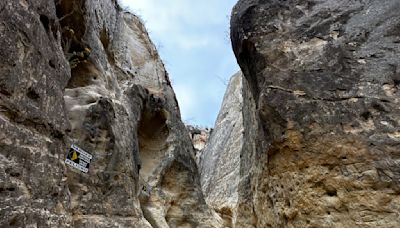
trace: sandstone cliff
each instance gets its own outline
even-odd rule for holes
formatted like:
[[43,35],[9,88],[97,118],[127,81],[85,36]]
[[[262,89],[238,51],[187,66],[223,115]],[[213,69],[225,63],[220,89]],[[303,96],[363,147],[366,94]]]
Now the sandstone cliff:
[[[251,126],[257,129],[256,148],[235,163],[247,164],[248,188],[234,188],[245,197],[243,201],[253,213],[252,217],[236,221],[236,227],[399,227],[400,179],[399,153],[400,149],[400,95],[399,91],[400,81],[400,1],[394,0],[332,1],[295,0],[283,1],[240,0],[233,10],[231,22],[231,38],[234,51],[249,86],[256,108],[256,122]],[[205,191],[208,200],[214,200],[214,191]],[[238,157],[238,152],[232,152],[231,156]],[[213,173],[206,173],[205,177],[207,186],[208,175]],[[219,171],[214,178],[223,176]]]
[[[217,214],[208,208],[203,197],[192,145],[186,129],[180,118],[179,109],[165,69],[143,25],[136,16],[122,11],[115,1],[58,0],[54,1],[38,0],[6,0],[0,2],[0,204],[0,227],[220,227],[220,220]],[[83,173],[63,164],[71,144],[75,144],[93,155],[88,174]]]

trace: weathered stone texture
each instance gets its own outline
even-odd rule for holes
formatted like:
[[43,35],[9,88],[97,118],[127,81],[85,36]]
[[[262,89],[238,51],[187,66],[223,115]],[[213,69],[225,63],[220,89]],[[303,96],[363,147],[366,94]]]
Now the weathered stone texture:
[[[179,108],[162,62],[143,25],[136,16],[122,11],[114,0],[55,0],[4,0],[0,4],[0,227],[313,227],[398,227],[400,212],[400,131],[400,65],[400,2],[396,0],[287,0],[240,0],[232,12],[231,34],[233,48],[243,73],[232,77],[215,128],[203,150],[207,135],[191,133],[197,147],[196,154],[186,128],[180,119]],[[64,160],[72,142],[94,155],[88,175],[65,166]]]
[[198,169],[199,167],[201,158],[204,151],[204,149],[208,141],[213,130],[212,128],[204,128],[197,126],[187,125],[186,127],[188,131],[190,139],[192,140],[195,155],[195,159],[197,166]]
[[206,196],[206,201],[221,214],[226,217],[227,223],[231,223],[232,217],[236,215],[236,207],[238,200],[238,185],[240,178],[239,174],[240,166],[240,154],[243,144],[243,139],[242,135],[244,131],[243,126],[242,103],[242,77],[240,72],[229,80],[230,81],[224,97],[222,106],[216,122],[215,129],[212,134],[211,137],[201,155],[199,166],[201,177],[201,182],[203,190]]
[[202,152],[199,164],[199,168],[201,173],[201,182],[207,203],[217,211],[225,221],[225,225],[230,227],[234,224],[240,224],[243,218],[246,220],[252,217],[253,211],[249,209],[247,197],[243,195],[249,187],[250,174],[248,173],[252,152],[255,148],[255,133],[254,128],[255,118],[255,111],[249,86],[243,77],[242,73],[238,72],[231,79],[225,94],[215,127],[206,146]]
[[60,40],[55,22],[56,14],[54,3],[46,1],[1,1],[0,7],[0,136],[0,226],[5,227],[13,226],[20,227],[34,226],[47,227],[67,226],[72,224],[71,213],[64,210],[69,206],[70,202],[64,170],[63,160],[66,149],[63,141],[68,124],[67,115],[65,111],[63,97],[63,89],[66,85],[70,76],[69,67],[59,44]]
[[[186,129],[180,118],[179,108],[165,69],[143,25],[136,16],[122,11],[115,1],[58,0],[54,1],[34,0],[9,0],[0,2],[0,180],[0,227],[158,227],[220,227],[221,220],[217,214],[208,208],[203,197],[192,145]],[[94,155],[88,174],[80,173],[63,163],[72,142]]]
[[205,147],[206,143],[207,143],[211,133],[214,130],[211,128],[205,128],[196,126],[188,125],[186,127],[189,132],[189,135],[192,141],[193,146],[196,151],[202,151]]
[[248,171],[251,176],[250,188],[241,190],[246,191],[256,220],[248,219],[247,224],[240,227],[399,227],[399,186],[400,116],[399,102],[400,50],[400,1],[394,0],[331,1],[296,0],[282,1],[240,0],[233,10],[231,24],[231,35],[234,51],[246,79],[255,98],[258,122],[257,149],[251,151],[253,158],[241,162],[250,164]]

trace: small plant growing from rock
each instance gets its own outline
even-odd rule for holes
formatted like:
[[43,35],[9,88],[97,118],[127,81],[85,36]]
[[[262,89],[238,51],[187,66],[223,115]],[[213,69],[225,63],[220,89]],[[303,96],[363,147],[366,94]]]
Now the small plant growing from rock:
[[86,26],[81,23],[85,18],[85,1],[79,0],[75,1],[59,0],[56,3],[58,20],[60,24],[61,30],[61,39],[62,45],[64,52],[65,57],[68,61],[71,69],[75,68],[81,63],[86,62],[90,55],[91,49],[84,43],[83,38],[86,31]]
[[84,50],[82,51],[77,52],[75,51],[71,53],[67,53],[66,56],[67,59],[70,65],[70,68],[73,69],[79,65],[81,62],[86,63],[88,58],[89,58],[91,51],[89,48],[84,48]]

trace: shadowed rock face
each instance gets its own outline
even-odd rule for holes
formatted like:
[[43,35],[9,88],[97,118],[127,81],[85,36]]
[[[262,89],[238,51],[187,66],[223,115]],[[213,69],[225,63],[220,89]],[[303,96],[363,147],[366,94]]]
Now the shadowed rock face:
[[257,149],[251,152],[253,158],[243,162],[249,164],[248,172],[251,177],[246,191],[248,203],[254,212],[255,220],[242,220],[240,227],[395,227],[399,226],[400,201],[399,190],[400,112],[399,108],[400,44],[400,2],[396,0],[334,1],[293,0],[283,1],[240,0],[232,11],[231,34],[233,49],[256,102],[258,123]]
[[[34,0],[0,1],[0,219],[1,227],[220,227],[220,217],[208,208],[203,198],[192,145],[186,129],[180,118],[179,109],[165,69],[143,25],[136,16],[123,12],[114,1],[58,0],[54,1]],[[64,164],[68,149],[72,142],[93,155],[88,174],[84,174]]]

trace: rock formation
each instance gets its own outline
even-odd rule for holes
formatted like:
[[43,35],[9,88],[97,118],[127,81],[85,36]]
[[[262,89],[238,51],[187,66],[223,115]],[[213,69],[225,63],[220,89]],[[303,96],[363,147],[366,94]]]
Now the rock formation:
[[[216,123],[215,127],[208,142],[201,154],[199,169],[201,173],[201,182],[203,190],[206,196],[207,203],[217,211],[225,221],[225,225],[231,228],[233,224],[239,224],[242,218],[252,218],[253,211],[246,207],[245,197],[242,195],[249,186],[249,179],[248,172],[250,164],[247,156],[252,154],[250,153],[255,150],[255,143],[256,133],[254,129],[255,117],[255,109],[249,87],[241,72],[239,72],[230,79]],[[247,164],[242,162],[247,160]]]
[[192,141],[193,146],[195,154],[195,157],[197,165],[199,165],[200,160],[205,147],[207,142],[208,142],[210,135],[213,129],[200,127],[198,126],[187,125],[186,127],[189,132],[189,135]]
[[[114,0],[2,0],[0,7],[0,227],[272,227],[399,227],[400,203],[400,59],[400,2],[396,0],[286,0],[240,0],[232,11],[231,36],[233,49],[242,71],[231,78],[213,133],[185,126],[181,121],[179,108],[164,66],[139,18],[122,10]],[[71,145],[76,145],[93,155],[87,174],[64,164]]]
[[[251,127],[257,130],[256,149],[250,151],[235,164],[245,164],[248,177],[248,188],[235,188],[243,198],[241,205],[253,213],[247,220],[238,219],[235,227],[399,227],[400,179],[399,151],[400,147],[400,111],[399,107],[400,65],[400,1],[394,0],[332,1],[295,0],[283,1],[240,0],[233,10],[231,22],[231,38],[234,51],[254,99],[256,110],[256,120]],[[207,187],[207,181],[223,176],[221,172],[211,173],[202,174]],[[205,191],[208,201],[216,195],[213,191]],[[238,152],[232,151],[231,157],[238,157]]]
[[[0,214],[0,227],[220,227],[221,221],[217,214],[208,208],[203,197],[192,145],[186,129],[180,118],[179,109],[165,69],[143,25],[136,16],[122,11],[114,0],[105,1],[67,0],[46,1],[42,0],[6,0],[0,2]],[[87,175],[63,163],[72,143],[94,155]]]
[[212,129],[208,128],[204,128],[196,126],[188,125],[186,126],[189,132],[189,135],[192,140],[193,146],[195,149],[195,150],[199,151],[203,150],[207,142],[212,131]]

